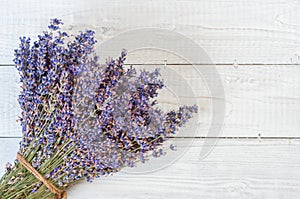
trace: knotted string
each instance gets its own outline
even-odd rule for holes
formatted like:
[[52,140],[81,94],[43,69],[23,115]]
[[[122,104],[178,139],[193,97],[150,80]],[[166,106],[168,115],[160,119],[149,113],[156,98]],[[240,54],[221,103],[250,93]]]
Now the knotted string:
[[67,199],[67,192],[64,190],[59,189],[52,184],[48,181],[29,163],[26,160],[20,153],[17,153],[17,160],[29,171],[40,181],[53,193],[57,195],[56,196],[55,198],[48,198],[51,199]]

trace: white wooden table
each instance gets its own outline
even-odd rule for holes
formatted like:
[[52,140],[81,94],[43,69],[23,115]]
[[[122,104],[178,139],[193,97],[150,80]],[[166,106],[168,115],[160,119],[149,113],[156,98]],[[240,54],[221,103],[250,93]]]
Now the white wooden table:
[[[209,105],[209,98],[200,87],[201,78],[186,74],[186,81],[199,83],[199,88],[194,84],[195,95],[200,107],[200,125],[195,135],[176,138],[178,149],[188,148],[182,157],[164,169],[135,175],[134,169],[96,180],[93,184],[83,183],[74,186],[68,193],[70,199],[89,198],[230,198],[282,198],[295,199],[300,197],[300,46],[300,2],[294,1],[264,0],[201,1],[195,0],[160,0],[146,1],[134,0],[128,1],[96,0],[76,1],[66,0],[62,1],[56,0],[41,2],[36,0],[26,1],[16,0],[12,1],[0,0],[0,151],[0,176],[4,171],[5,162],[14,160],[21,134],[19,125],[16,121],[19,111],[17,100],[19,90],[17,72],[13,66],[13,49],[17,47],[19,36],[25,35],[33,37],[46,28],[50,18],[58,17],[66,21],[66,25],[72,30],[72,24],[79,24],[83,27],[98,29],[97,36],[100,41],[111,38],[122,32],[138,28],[149,27],[162,28],[180,33],[197,42],[203,47],[219,72],[225,91],[225,117],[222,134],[212,152],[204,159],[199,158],[200,151],[205,148],[204,141],[205,134],[210,125],[209,120],[211,109]],[[186,72],[191,66],[178,57],[162,52],[141,50],[129,53],[128,64],[164,65],[167,61],[168,67],[181,68]],[[198,67],[210,67],[203,63],[191,63]],[[146,163],[155,167],[160,161],[150,161]],[[191,138],[193,143],[189,146]],[[192,50],[186,47],[186,51]]]

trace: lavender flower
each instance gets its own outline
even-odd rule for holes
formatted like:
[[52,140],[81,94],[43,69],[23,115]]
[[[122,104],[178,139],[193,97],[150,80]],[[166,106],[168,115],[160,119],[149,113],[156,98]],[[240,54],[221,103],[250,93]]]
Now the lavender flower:
[[[89,30],[74,36],[60,30],[63,21],[54,18],[48,26],[49,30],[38,36],[38,40],[31,44],[30,38],[21,37],[19,49],[15,50],[15,57],[14,61],[20,74],[21,92],[18,99],[22,111],[20,119],[22,130],[22,137],[19,152],[29,163],[57,187],[67,187],[74,182],[85,179],[89,181],[101,176],[116,172],[127,166],[132,167],[139,161],[145,162],[147,155],[151,154],[156,157],[166,154],[161,145],[191,118],[191,114],[197,112],[197,106],[181,106],[178,111],[172,111],[164,113],[156,107],[158,90],[163,89],[164,84],[160,78],[160,72],[158,68],[153,71],[142,70],[138,73],[132,66],[125,68],[124,64],[127,54],[124,49],[118,59],[107,59],[106,63],[102,65],[98,63],[98,58],[94,51],[95,40],[93,31]],[[14,165],[6,164],[6,174],[0,181],[0,191],[2,198],[21,198],[27,194],[31,198],[45,198],[54,196],[48,189],[16,161]],[[21,193],[16,183],[23,186]],[[169,148],[176,149],[172,144]]]

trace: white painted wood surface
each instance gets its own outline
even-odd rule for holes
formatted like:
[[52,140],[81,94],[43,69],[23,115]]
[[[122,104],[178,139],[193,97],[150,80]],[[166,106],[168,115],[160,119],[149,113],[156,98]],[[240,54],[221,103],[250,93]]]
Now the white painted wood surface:
[[[17,0],[13,1],[1,0],[0,13],[0,24],[1,28],[0,37],[0,63],[12,64],[13,55],[12,51],[18,44],[17,38],[21,35],[34,36],[44,30],[48,23],[50,17],[60,17],[65,20],[67,26],[78,25],[84,27],[96,29],[100,41],[115,36],[121,32],[143,27],[150,27],[163,28],[181,33],[199,43],[206,51],[214,63],[233,63],[236,58],[239,63],[285,63],[298,62],[300,40],[299,31],[300,4],[296,1],[266,0],[254,0],[214,1],[184,0],[180,1],[166,0],[141,1],[133,0],[101,0],[76,1],[68,0],[53,0],[41,3],[35,0],[27,1]],[[155,56],[152,61],[156,63],[163,61],[166,57]],[[183,61],[170,58],[169,63],[177,63]],[[137,57],[134,62],[143,61]]]
[[[42,2],[36,0],[24,1],[18,0],[12,1],[0,0],[0,153],[0,168],[4,168],[5,162],[14,160],[18,145],[20,134],[19,124],[15,121],[19,113],[17,101],[18,91],[18,75],[12,64],[13,50],[18,44],[18,37],[24,35],[33,37],[46,28],[50,18],[59,17],[65,21],[66,28],[73,30],[88,28],[95,29],[99,43],[124,32],[144,27],[161,28],[177,32],[197,42],[208,55],[214,65],[207,66],[205,61],[196,64],[196,68],[207,67],[216,67],[223,83],[225,94],[224,102],[226,106],[222,136],[213,150],[205,159],[200,159],[200,152],[209,146],[203,146],[204,140],[211,122],[212,107],[210,94],[202,78],[182,58],[162,51],[152,50],[142,50],[130,52],[127,63],[142,64],[150,69],[155,65],[171,68],[179,73],[181,81],[188,82],[195,95],[186,97],[184,90],[179,96],[187,103],[196,102],[200,106],[199,121],[195,120],[191,123],[199,127],[195,133],[190,125],[185,126],[179,135],[188,139],[179,138],[175,140],[179,150],[168,155],[161,159],[151,160],[146,164],[96,181],[92,184],[82,183],[73,187],[69,192],[69,198],[167,198],[279,198],[298,199],[300,195],[300,78],[300,22],[300,3],[296,1],[264,0],[203,1],[193,0],[155,0],[151,1],[91,0],[83,1],[73,0],[54,0]],[[178,161],[165,168],[154,172],[138,174],[136,172],[159,166],[178,156],[179,152],[187,148],[187,150]],[[179,103],[170,94],[168,98],[160,98],[164,106],[171,106]],[[184,48],[188,53],[194,50],[184,45],[178,48]],[[0,169],[1,176],[5,169]],[[190,141],[194,141],[189,148]]]
[[[115,175],[95,180],[92,184],[85,182],[79,184],[72,187],[68,193],[70,199],[76,199],[89,198],[93,199],[100,198],[158,198],[228,198],[232,199],[251,198],[272,198],[276,199],[289,198],[298,198],[300,190],[300,140],[254,140],[236,139],[220,140],[210,155],[204,159],[199,159],[199,153],[204,146],[202,140],[196,140],[189,148],[187,139],[182,139],[178,145],[178,149],[188,147],[188,149],[182,157],[174,163],[159,171],[151,172],[151,166],[155,167],[160,161],[150,161],[145,164],[150,165],[148,172],[144,172],[136,173],[137,168],[127,169]],[[2,139],[3,143],[0,146],[1,151],[0,156],[1,160],[12,161],[16,151],[17,143],[17,139]],[[168,155],[175,152],[170,152],[164,157],[168,159]],[[138,165],[141,167],[145,165]]]
[[[300,111],[300,68],[296,65],[281,65],[263,66],[243,65],[239,66],[225,65],[217,65],[217,69],[222,80],[225,91],[225,99],[219,99],[225,103],[225,119],[223,129],[222,136],[227,137],[257,137],[259,133],[263,137],[300,137],[300,117],[299,119]],[[193,132],[193,128],[188,128],[191,125],[187,125],[187,131],[181,133],[181,135],[190,137],[197,136],[207,136],[207,131],[211,125],[219,125],[219,123],[213,124],[211,120],[212,113],[211,96],[203,78],[201,76],[201,71],[198,73],[192,65],[168,65],[166,66],[179,74],[176,80],[190,83],[190,89],[194,92],[194,96],[189,96],[183,83],[176,84],[172,82],[175,77],[162,76],[166,81],[171,78],[166,84],[171,89],[177,87],[179,92],[173,93],[184,100],[182,103],[189,104],[196,102],[200,109],[199,116],[199,124],[197,132]],[[17,71],[14,67],[8,66],[0,66],[0,112],[0,123],[2,127],[0,130],[0,136],[20,136],[20,126],[16,119],[20,112],[17,100],[19,89],[19,79]],[[161,98],[160,102],[167,106],[170,105],[181,105],[177,98],[167,95],[166,98]],[[195,67],[199,70],[204,67],[210,67],[212,66],[196,65]],[[154,69],[154,65],[146,65],[142,68]],[[164,66],[157,66],[161,68],[164,74]],[[213,79],[215,74],[211,74],[211,79]],[[141,69],[141,66],[136,67]]]

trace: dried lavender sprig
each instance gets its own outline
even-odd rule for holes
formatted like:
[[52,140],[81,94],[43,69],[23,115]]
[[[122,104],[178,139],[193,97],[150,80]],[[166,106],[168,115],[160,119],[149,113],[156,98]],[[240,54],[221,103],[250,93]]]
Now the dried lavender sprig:
[[[142,153],[152,150],[161,144],[175,129],[167,130],[169,126],[163,126],[164,122],[171,123],[165,120],[170,120],[173,126],[185,123],[187,118],[182,122],[177,122],[181,117],[184,118],[184,114],[179,114],[176,122],[171,120],[172,118],[166,115],[164,116],[159,110],[151,108],[156,104],[147,100],[151,97],[154,98],[157,94],[156,90],[163,87],[162,81],[156,78],[160,75],[158,68],[154,72],[142,71],[139,78],[129,84],[123,84],[129,79],[121,79],[122,81],[121,87],[125,92],[120,94],[116,91],[112,93],[114,105],[109,110],[103,109],[98,113],[100,117],[98,118],[90,117],[88,110],[80,111],[86,113],[89,118],[86,127],[82,127],[84,139],[82,142],[86,144],[84,147],[83,154],[86,159],[84,165],[90,168],[84,172],[88,175],[89,182],[94,177],[98,177],[106,173],[119,170],[124,166],[133,166],[137,157],[141,157]],[[132,107],[132,102],[141,104],[141,99],[144,104],[146,109],[142,114],[139,110],[140,116],[134,114],[137,107]],[[142,128],[140,122],[147,119],[150,119],[150,115],[145,112],[152,112],[152,119],[157,122],[155,125],[148,123],[146,128]],[[93,129],[94,132],[87,134],[86,131],[92,130],[96,123],[99,118],[101,123],[100,128]],[[125,124],[116,118],[122,118],[124,123],[126,119],[126,112],[130,110],[129,119]],[[186,109],[191,112],[196,112],[196,109],[187,109],[187,107],[182,107],[181,112]],[[128,72],[125,76],[131,76],[134,71],[129,69]],[[103,123],[102,113],[112,120],[105,119]],[[134,127],[139,127],[136,132],[129,130]],[[105,153],[105,155],[108,159],[102,157],[102,148]],[[119,157],[119,159],[111,159],[111,157]],[[144,133],[148,130],[151,134],[146,134]],[[126,156],[130,156],[130,159],[126,159]],[[142,97],[136,99],[137,95]],[[126,101],[131,101],[131,103],[126,103]],[[153,131],[148,127],[152,126],[152,130]],[[130,89],[125,87],[131,87]],[[170,112],[170,115],[174,112]],[[137,119],[140,121],[137,123]],[[125,107],[121,105],[126,105]]]
[[[174,133],[177,127],[185,123],[190,116],[189,114],[196,111],[196,107],[181,107],[178,113],[173,111],[163,115],[159,109],[153,108],[155,101],[150,102],[150,98],[154,98],[157,94],[156,90],[163,88],[163,83],[156,78],[159,74],[158,70],[152,73],[146,71],[142,71],[139,78],[133,82],[128,81],[132,76],[133,70],[124,70],[123,66],[127,52],[123,52],[118,60],[108,60],[103,71],[99,70],[99,77],[92,81],[84,82],[92,84],[91,88],[84,87],[78,75],[91,70],[87,66],[95,67],[93,72],[98,72],[97,56],[90,60],[89,55],[93,53],[93,46],[95,42],[92,31],[82,32],[75,37],[75,41],[64,45],[64,37],[68,37],[67,33],[59,31],[60,20],[53,19],[49,27],[53,32],[57,31],[58,35],[54,36],[52,32],[45,32],[43,36],[39,36],[39,41],[34,43],[33,47],[29,49],[29,41],[23,38],[21,42],[20,50],[16,50],[16,57],[15,61],[21,73],[21,79],[23,86],[19,102],[23,111],[21,121],[23,128],[23,139],[19,151],[25,155],[29,162],[57,186],[68,186],[72,183],[84,179],[90,180],[97,177],[118,171],[125,166],[133,166],[138,159],[144,162],[144,154],[152,150],[154,156],[163,151],[159,147],[170,133]],[[36,179],[21,168],[18,161],[13,168],[8,167],[7,171],[9,174],[4,176],[4,181],[24,172],[28,175],[15,177],[13,183],[15,191],[6,193],[5,198],[11,198],[18,197],[29,192],[29,198],[37,197],[42,198],[51,195],[45,186],[40,184]],[[93,104],[83,107],[90,111],[88,116],[76,111],[74,99],[80,99],[82,91],[88,99],[87,101],[92,100]],[[79,131],[88,130],[90,135],[99,139],[90,146]],[[128,126],[132,125],[134,130],[127,129],[125,124],[119,121],[116,116],[120,114],[129,118]],[[123,86],[128,86],[128,92],[119,97],[116,89]],[[121,103],[126,105],[124,109],[128,114],[121,111],[115,111],[116,105]],[[87,126],[81,126],[83,118],[88,120]],[[8,191],[9,187],[0,185],[0,190]],[[20,193],[20,187],[30,181],[31,186],[23,187]],[[88,94],[92,87],[93,95]],[[15,179],[20,180],[16,185]],[[49,194],[40,195],[45,192]],[[127,99],[129,103],[124,103]]]
[[[21,94],[19,100],[22,111],[22,116],[20,119],[22,125],[23,139],[20,145],[20,152],[35,168],[41,168],[53,154],[55,147],[59,146],[72,136],[72,108],[71,104],[72,88],[74,77],[78,74],[80,67],[84,65],[86,58],[90,53],[94,43],[93,32],[89,31],[83,32],[76,36],[74,42],[69,42],[65,46],[63,41],[65,37],[68,37],[67,33],[59,31],[59,25],[62,23],[58,20],[54,19],[49,27],[50,32],[44,32],[44,36],[39,36],[39,40],[29,49],[30,39],[21,38],[21,42],[20,49],[15,51],[15,62],[20,73],[22,88]],[[16,163],[16,167],[20,164]],[[57,34],[54,35],[55,30]]]

